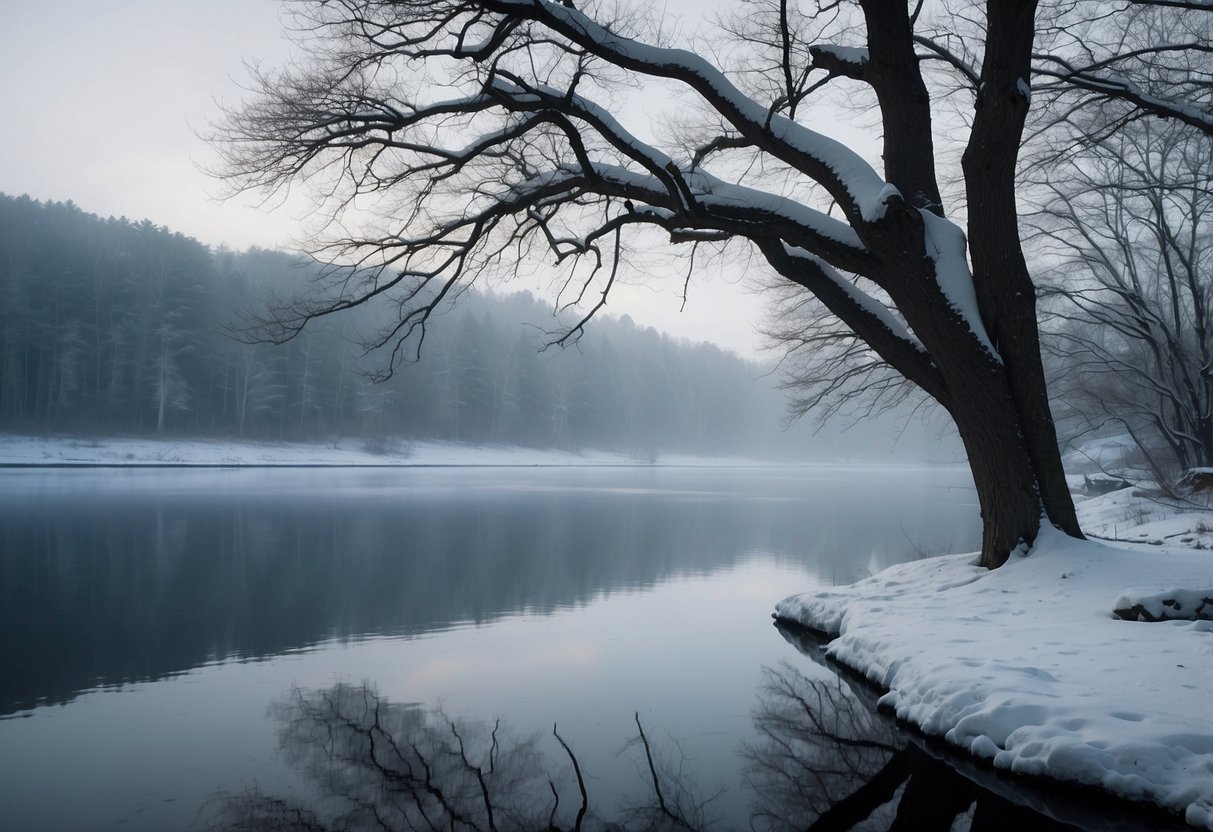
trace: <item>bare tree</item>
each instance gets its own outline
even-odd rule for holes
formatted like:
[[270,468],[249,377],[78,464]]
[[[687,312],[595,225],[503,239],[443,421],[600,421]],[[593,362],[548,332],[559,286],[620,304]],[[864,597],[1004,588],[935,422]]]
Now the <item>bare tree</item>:
[[[1213,54],[1213,4],[1205,0],[1055,0],[1041,4],[1032,59],[1031,93],[1039,100],[1048,100],[1050,115],[1064,120],[1079,113],[1087,126],[1099,120],[1103,127],[1086,140],[1113,132],[1122,125],[1145,118],[1171,119],[1213,137],[1213,74],[1209,70],[1209,59]],[[929,23],[915,37],[922,58],[948,78],[942,89],[965,89],[975,93],[980,83],[981,45],[984,41],[985,19],[977,3],[956,3],[942,17],[925,15]]]
[[1045,342],[1058,359],[1055,393],[1081,432],[1109,427],[1128,433],[1160,479],[1173,481],[1184,468],[1213,465],[1213,326],[1210,307],[1213,293],[1213,189],[1209,181],[1210,145],[1208,139],[1186,126],[1141,122],[1124,128],[1102,142],[1038,170],[1033,176],[1046,198],[1031,218],[1039,260],[1051,264],[1043,273],[1055,335]]
[[[986,39],[975,69],[975,107],[963,157],[968,237],[946,212],[937,182],[933,111],[915,39],[920,7],[900,0],[859,0],[857,8],[824,2],[818,15],[796,15],[783,0],[756,3],[738,50],[719,47],[720,67],[698,53],[663,44],[665,37],[625,10],[546,0],[336,0],[301,4],[304,56],[294,69],[257,75],[261,96],[230,116],[219,137],[231,179],[240,187],[274,190],[305,181],[317,185],[330,212],[376,200],[381,228],[335,240],[326,253],[372,269],[337,271],[324,289],[282,310],[268,323],[266,338],[289,339],[308,321],[380,298],[398,304],[398,322],[374,340],[396,361],[421,338],[432,310],[487,270],[511,271],[543,255],[563,269],[560,299],[594,298],[562,340],[572,339],[605,302],[632,250],[656,243],[655,232],[690,249],[736,243],[817,300],[885,363],[926,392],[953,417],[968,453],[984,520],[982,563],[993,568],[1037,535],[1042,514],[1071,535],[1081,536],[1061,466],[1039,350],[1034,287],[1021,251],[1015,195],[1016,166],[1028,105],[1036,4],[1028,0],[988,0],[983,6]],[[828,78],[855,85],[875,98],[882,123],[884,168],[879,173],[855,152],[811,128],[810,96]],[[622,123],[615,91],[639,83],[661,84],[698,106],[698,127],[659,147]]]
[[1035,86],[1038,93],[1048,96],[1062,118],[1084,112],[1088,124],[1099,120],[1102,128],[1091,135],[1095,138],[1110,134],[1123,125],[1144,118],[1159,118],[1183,124],[1213,138],[1213,4],[1199,0],[1091,0],[1052,4],[1034,59]]
[[1210,206],[1209,166],[1213,129],[1213,7],[1205,3],[1133,1],[1059,5],[1049,20],[1036,59],[1038,109],[1023,183],[1033,205],[1026,228],[1051,301],[1047,306],[1055,336],[1047,341],[1058,375],[1054,386],[1066,418],[1078,432],[1111,426],[1131,435],[1160,482],[1173,478],[1176,469],[1213,463],[1208,331],[1210,230],[1205,217]]

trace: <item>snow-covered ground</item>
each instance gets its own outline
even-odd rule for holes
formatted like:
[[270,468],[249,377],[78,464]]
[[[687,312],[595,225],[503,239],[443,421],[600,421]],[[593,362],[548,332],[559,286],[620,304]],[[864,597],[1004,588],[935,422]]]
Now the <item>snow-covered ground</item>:
[[1170,546],[1178,545],[1193,548],[1213,550],[1213,513],[1208,504],[1213,495],[1206,492],[1192,495],[1187,500],[1175,500],[1148,485],[1119,490],[1096,497],[1086,497],[1076,494],[1076,506],[1081,526],[1088,535],[1107,540]]
[[[1144,599],[1181,588],[1213,591],[1213,553],[1179,546],[1114,545],[1076,541],[1048,528],[1028,555],[1018,554],[1002,568],[990,572],[975,566],[975,555],[954,555],[902,564],[850,586],[792,596],[777,604],[777,616],[838,635],[826,648],[829,655],[888,690],[881,701],[902,719],[992,762],[996,768],[1088,785],[1179,812],[1191,825],[1213,830],[1213,621],[1127,622],[1111,614],[1123,595]],[[1095,504],[1122,505],[1109,494]]]
[[701,457],[665,454],[644,458],[600,451],[574,452],[494,445],[477,445],[441,442],[386,442],[370,450],[366,441],[354,439],[335,440],[325,443],[275,443],[233,440],[108,438],[89,439],[0,435],[0,465],[154,465],[177,466],[202,465],[244,466],[306,465],[361,466],[518,465],[522,466],[611,465],[661,464],[666,465],[727,465],[754,464],[750,461],[731,457]]
[[[1195,493],[1184,499],[1171,498],[1154,481],[1155,477],[1133,439],[1127,433],[1084,440],[1064,455],[1063,460],[1082,526],[1087,535],[1106,540],[1170,545],[1179,544],[1195,548],[1213,548],[1213,492]],[[1132,482],[1133,487],[1094,497],[1085,496],[1091,480],[1107,482]]]

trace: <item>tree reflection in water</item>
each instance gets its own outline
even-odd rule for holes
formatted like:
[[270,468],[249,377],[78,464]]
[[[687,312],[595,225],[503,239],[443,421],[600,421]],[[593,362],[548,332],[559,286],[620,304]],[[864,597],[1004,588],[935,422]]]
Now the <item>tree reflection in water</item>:
[[785,662],[778,669],[765,668],[753,722],[761,739],[745,751],[750,763],[747,778],[755,797],[751,828],[764,832],[847,830],[895,830],[943,832],[956,828],[980,832],[1033,828],[1036,832],[1079,829],[1018,805],[979,786],[936,757],[861,699],[841,677],[825,671],[820,678],[809,678]]
[[340,684],[318,692],[296,690],[270,710],[279,725],[279,743],[288,764],[305,775],[314,788],[315,800],[308,805],[254,791],[236,795],[219,795],[210,807],[209,828],[224,830],[504,830],[586,830],[696,830],[704,827],[702,803],[695,803],[691,786],[672,777],[655,756],[638,718],[636,741],[643,749],[651,796],[624,811],[617,822],[607,822],[593,813],[579,761],[554,726],[552,737],[565,758],[563,766],[551,767],[539,747],[541,737],[515,738],[498,722],[492,725],[453,719],[415,704],[397,704],[386,701],[369,685]]
[[756,796],[752,827],[763,830],[807,829],[820,819],[829,828],[849,828],[843,821],[844,810],[831,815],[833,809],[858,804],[864,795],[884,795],[854,820],[862,820],[889,800],[903,778],[887,765],[902,749],[895,730],[856,697],[839,677],[810,679],[785,663],[776,669],[765,667],[753,721],[760,740],[746,749],[749,783]]
[[[315,797],[306,805],[254,791],[218,797],[210,806],[209,828],[225,830],[540,830],[695,831],[711,827],[694,785],[659,760],[638,718],[635,742],[646,781],[644,797],[608,820],[594,810],[579,760],[554,727],[552,737],[513,737],[505,726],[457,720],[414,704],[387,703],[371,686],[342,684],[317,692],[296,690],[272,708],[286,761],[307,777]],[[1035,832],[1085,828],[1064,823],[977,785],[878,713],[845,680],[823,669],[815,679],[788,664],[765,669],[753,718],[757,739],[744,749],[751,803],[749,827],[757,832],[796,830],[1006,830],[1032,827]],[[554,753],[554,763],[540,746],[546,741]]]

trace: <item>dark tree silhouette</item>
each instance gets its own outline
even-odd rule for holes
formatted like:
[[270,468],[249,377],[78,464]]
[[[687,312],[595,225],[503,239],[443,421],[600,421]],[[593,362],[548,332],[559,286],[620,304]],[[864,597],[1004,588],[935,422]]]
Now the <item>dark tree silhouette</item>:
[[[584,313],[556,341],[569,342],[602,306],[629,259],[629,246],[653,245],[655,232],[688,247],[742,245],[786,281],[813,295],[879,358],[939,402],[955,422],[968,454],[984,518],[982,563],[993,568],[1037,534],[1042,514],[1069,534],[1081,536],[1062,470],[1040,356],[1034,288],[1020,248],[1015,195],[1016,165],[1028,107],[1036,2],[990,0],[983,4],[986,34],[975,70],[975,109],[963,158],[968,238],[945,209],[937,181],[933,106],[917,50],[918,10],[899,0],[859,0],[855,16],[839,3],[821,4],[821,14],[804,14],[781,2],[753,2],[732,32],[743,45],[735,66],[719,67],[693,51],[662,45],[664,34],[605,6],[568,6],[549,0],[438,1],[341,0],[300,5],[304,52],[295,69],[256,77],[262,95],[231,116],[216,136],[234,186],[270,190],[321,182],[320,202],[337,216],[357,200],[375,201],[380,221],[321,250],[364,270],[335,270],[326,288],[275,310],[261,334],[268,339],[289,340],[309,321],[384,298],[399,315],[370,341],[387,350],[389,368],[419,344],[433,310],[485,271],[511,272],[539,255],[559,264],[558,304],[585,298]],[[811,128],[810,95],[832,78],[874,95],[882,122],[884,169],[879,173],[854,152]],[[671,85],[698,103],[700,120],[663,149],[641,139],[610,102],[613,90],[626,83]],[[862,46],[830,42],[859,30]]]

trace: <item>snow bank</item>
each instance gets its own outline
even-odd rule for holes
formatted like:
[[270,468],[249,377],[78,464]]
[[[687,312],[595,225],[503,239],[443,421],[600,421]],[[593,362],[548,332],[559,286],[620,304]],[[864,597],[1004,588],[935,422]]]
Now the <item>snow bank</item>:
[[104,438],[100,439],[77,439],[57,437],[0,436],[0,465],[80,465],[119,466],[123,465],[208,466],[503,466],[631,465],[657,463],[664,465],[753,465],[752,461],[731,457],[703,457],[663,454],[642,459],[622,454],[599,451],[572,452],[499,445],[478,445],[443,442],[385,442],[381,448],[368,450],[364,441],[349,439],[324,443],[263,443],[237,440]]
[[1113,618],[1113,606],[1126,592],[1142,599],[1181,586],[1213,587],[1213,553],[1188,550],[1115,548],[1100,543],[1074,541],[1049,528],[1028,555],[1016,555],[1000,570],[976,568],[974,555],[950,556],[900,565],[851,586],[789,597],[777,605],[776,617],[840,635],[828,645],[827,654],[888,690],[880,701],[903,719],[1009,771],[1100,787],[1125,798],[1153,803],[1184,815],[1189,824],[1213,830],[1213,621],[1134,622]]
[[[1081,527],[1090,536],[1111,540],[1166,546],[1183,545],[1200,549],[1213,549],[1213,512],[1204,503],[1209,495],[1194,495],[1190,500],[1178,501],[1166,498],[1146,487],[1133,487],[1094,497],[1075,496],[1076,508]],[[1077,481],[1071,485],[1077,489]]]

